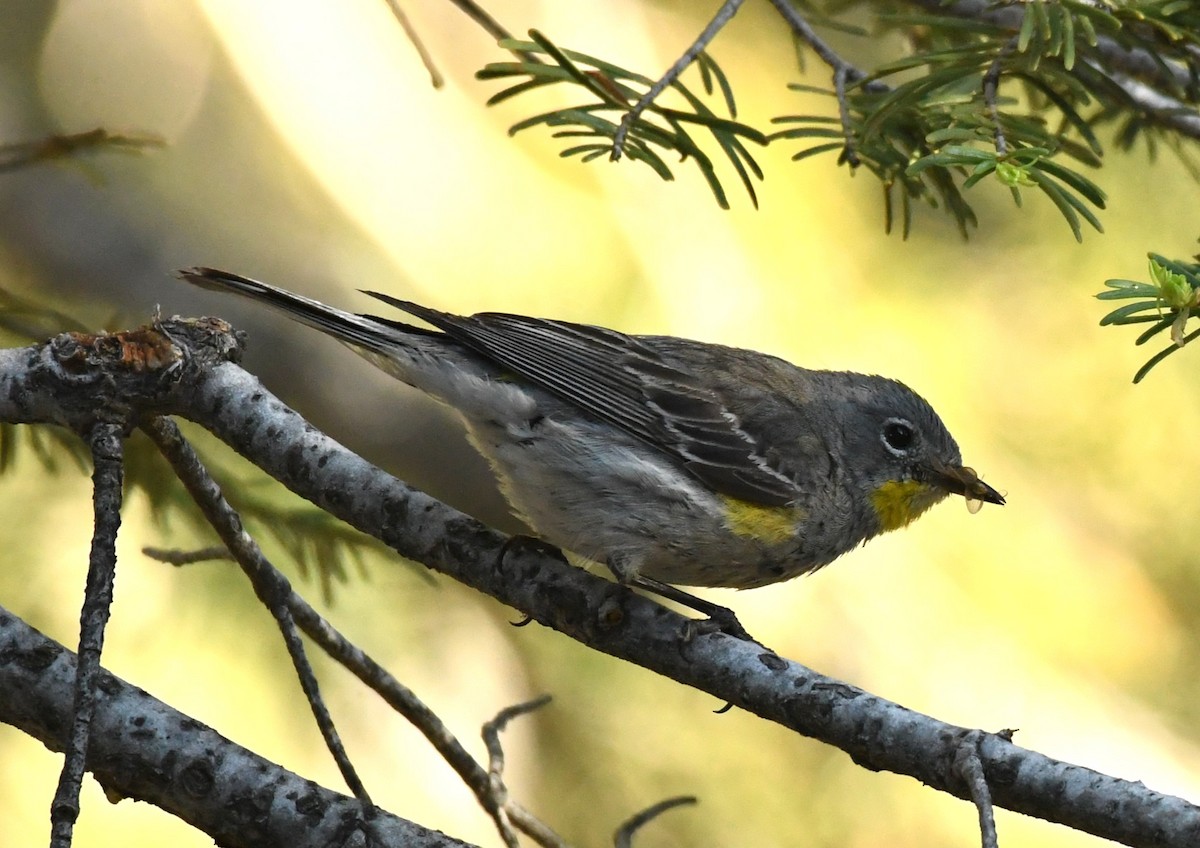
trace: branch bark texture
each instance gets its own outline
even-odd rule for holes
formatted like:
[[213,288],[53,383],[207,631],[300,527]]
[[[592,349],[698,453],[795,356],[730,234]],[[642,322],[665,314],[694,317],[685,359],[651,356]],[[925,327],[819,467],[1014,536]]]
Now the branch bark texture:
[[[106,671],[99,672],[87,766],[110,798],[131,798],[147,801],[199,828],[225,848],[326,848],[377,845],[429,848],[464,848],[467,844],[378,810],[368,817],[356,799],[327,790],[249,751]],[[0,607],[0,719],[45,743],[51,750],[62,751],[71,728],[76,659],[73,652],[41,634]]]
[[[1004,736],[947,724],[816,672],[758,646],[717,633],[693,636],[687,619],[647,599],[523,545],[501,556],[505,537],[370,465],[309,425],[233,362],[240,347],[223,322],[206,319],[194,322],[170,321],[161,328],[176,350],[160,369],[166,382],[148,395],[147,412],[179,415],[198,422],[297,493],[407,556],[473,587],[588,646],[639,665],[808,736],[839,747],[863,767],[909,775],[932,787],[969,800],[972,792],[954,765],[964,744],[974,744],[994,804],[1132,846],[1187,848],[1200,844],[1200,809],[1184,800],[1016,746]],[[70,348],[70,338],[62,337],[42,346],[0,353],[0,420],[60,422],[76,402],[54,397],[63,350]],[[0,701],[14,688],[0,683]]]

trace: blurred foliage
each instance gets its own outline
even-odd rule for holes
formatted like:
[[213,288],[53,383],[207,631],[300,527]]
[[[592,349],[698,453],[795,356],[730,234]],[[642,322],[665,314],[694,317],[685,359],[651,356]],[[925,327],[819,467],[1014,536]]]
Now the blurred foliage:
[[0,287],[0,329],[23,341],[32,342],[41,341],[63,332],[76,332],[85,333],[89,331],[85,324],[67,313],[57,310],[38,299],[29,298]]
[[116,150],[133,153],[163,146],[164,141],[157,136],[141,134],[134,135],[114,133],[101,127],[79,133],[54,135],[30,141],[0,144],[0,173],[36,164],[58,160],[79,160],[83,153],[101,150]]
[[[351,567],[364,574],[364,553],[389,550],[381,542],[363,534],[319,508],[300,500],[274,481],[254,473],[248,464],[223,451],[212,451],[204,464],[253,535],[272,537],[296,563],[303,578],[317,580],[326,603],[332,601],[334,583],[348,583]],[[126,441],[125,480],[127,492],[141,491],[146,495],[151,517],[158,528],[167,530],[178,519],[197,537],[212,536],[211,528],[176,477],[172,476],[152,443],[135,432],[135,437]],[[0,421],[0,475],[10,470],[22,449],[31,452],[46,473],[58,474],[64,458],[85,474],[92,466],[86,442],[66,429],[50,425],[18,425]],[[85,332],[83,323],[62,312],[0,288],[0,329],[25,341],[37,342],[62,332]],[[430,581],[428,570],[409,563],[413,571]],[[116,319],[111,326],[123,323]]]
[[[230,468],[226,453],[209,452],[204,464],[254,537],[271,537],[295,562],[303,579],[318,581],[325,603],[333,602],[335,584],[348,584],[352,568],[365,578],[364,555],[369,551],[387,551],[387,547],[315,506],[302,502],[273,481],[244,468]],[[144,492],[154,524],[162,531],[172,530],[172,521],[179,521],[196,537],[214,536],[209,524],[177,479],[166,471],[166,466],[152,443],[137,434],[126,442],[125,461],[126,493]],[[62,427],[46,425],[16,425],[0,422],[0,473],[8,472],[22,450],[28,450],[48,474],[63,473],[62,460],[68,460],[83,473],[91,472],[90,456],[84,441]],[[428,570],[408,563],[414,572],[432,582]]]
[[[365,579],[364,556],[371,551],[392,553],[381,542],[365,535],[326,512],[298,498],[281,485],[249,467],[248,463],[222,450],[206,450],[202,456],[204,465],[254,538],[272,538],[296,564],[301,578],[318,582],[325,603],[334,601],[334,586],[349,584],[352,569]],[[126,485],[128,491],[143,490],[154,525],[165,531],[172,528],[172,521],[180,520],[195,537],[214,536],[205,518],[173,474],[165,473],[166,465],[152,443],[139,434],[126,445]],[[214,441],[193,425],[183,425],[191,432],[190,441]],[[427,580],[433,581],[426,568],[404,561],[410,569]]]
[[1171,344],[1153,356],[1136,372],[1133,381],[1139,383],[1153,367],[1200,335],[1200,330],[1185,333],[1187,319],[1200,314],[1200,264],[1174,261],[1153,253],[1149,257],[1149,283],[1120,279],[1110,279],[1104,282],[1109,290],[1095,295],[1102,300],[1131,300],[1132,302],[1116,308],[1101,318],[1101,326],[1147,323],[1152,325],[1137,337],[1135,344],[1142,345],[1170,328]]

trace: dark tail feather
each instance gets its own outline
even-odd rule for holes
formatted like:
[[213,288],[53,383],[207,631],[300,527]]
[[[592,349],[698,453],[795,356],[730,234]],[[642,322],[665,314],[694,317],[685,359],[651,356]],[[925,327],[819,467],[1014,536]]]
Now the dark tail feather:
[[198,267],[179,271],[180,278],[206,289],[235,293],[265,304],[298,321],[354,346],[381,353],[393,352],[397,344],[403,344],[406,332],[402,325],[344,311],[321,303],[315,300],[232,273],[210,268]]

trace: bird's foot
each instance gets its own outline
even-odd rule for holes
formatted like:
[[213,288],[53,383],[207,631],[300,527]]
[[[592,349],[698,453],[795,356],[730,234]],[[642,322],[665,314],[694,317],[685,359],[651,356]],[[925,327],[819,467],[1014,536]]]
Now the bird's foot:
[[713,633],[722,633],[764,647],[748,633],[732,610],[694,595],[676,587],[638,574],[630,580],[629,584],[686,606],[706,616],[704,619],[690,619],[686,627],[684,637],[686,642],[690,642],[699,637]]
[[[555,558],[565,563],[569,563],[561,549],[537,537],[524,534],[514,534],[507,539],[502,546],[497,557],[496,568],[502,567],[505,559],[510,553],[524,549],[529,549],[546,556]],[[509,623],[515,627],[524,627],[534,620],[531,615],[526,615],[520,619]]]

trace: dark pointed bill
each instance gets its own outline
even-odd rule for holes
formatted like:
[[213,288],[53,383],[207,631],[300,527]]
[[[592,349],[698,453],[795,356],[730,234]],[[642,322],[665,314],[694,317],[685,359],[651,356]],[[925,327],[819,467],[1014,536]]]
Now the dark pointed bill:
[[931,469],[931,482],[943,488],[950,493],[963,496],[969,511],[973,514],[979,511],[985,502],[1000,505],[1005,504],[1005,498],[996,490],[981,480],[975,470],[966,466],[945,466]]

